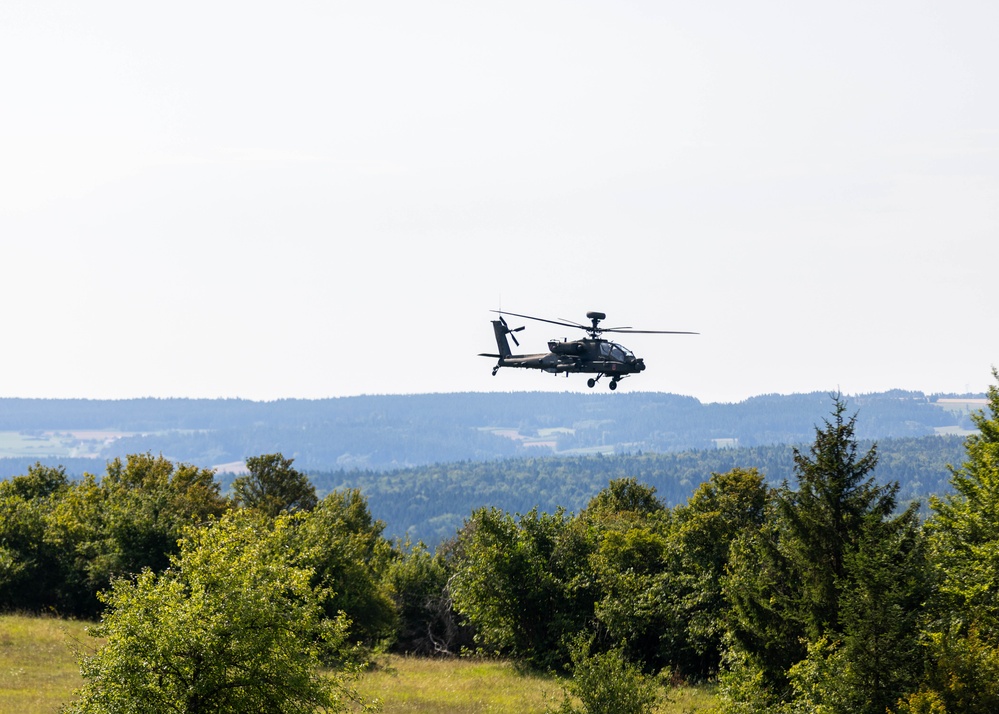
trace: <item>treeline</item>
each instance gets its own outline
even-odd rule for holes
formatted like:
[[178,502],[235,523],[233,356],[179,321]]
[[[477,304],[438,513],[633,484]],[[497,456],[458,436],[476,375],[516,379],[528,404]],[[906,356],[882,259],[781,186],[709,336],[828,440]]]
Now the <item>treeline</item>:
[[[836,398],[829,418],[813,431],[811,446],[790,451],[790,479],[775,483],[757,468],[741,465],[715,472],[675,505],[634,474],[613,478],[576,511],[477,507],[436,549],[388,539],[360,489],[342,487],[320,498],[313,483],[280,453],[247,459],[248,473],[233,480],[228,498],[211,471],[146,454],[111,461],[102,477],[71,481],[61,469],[39,465],[0,485],[0,608],[103,616],[110,649],[87,670],[94,702],[123,691],[122,677],[143,693],[176,677],[178,693],[204,679],[185,672],[235,657],[230,645],[255,637],[264,622],[276,621],[275,633],[292,632],[310,661],[356,659],[379,647],[420,654],[453,654],[472,649],[509,656],[537,669],[568,672],[608,652],[647,672],[691,679],[718,678],[726,712],[991,712],[999,710],[999,481],[999,385],[989,389],[989,412],[975,416],[976,433],[965,440],[960,467],[951,474],[952,493],[932,501],[928,519],[919,518],[917,502],[903,507],[899,484],[877,477],[883,457],[878,446],[860,442],[857,418]],[[310,643],[322,630],[340,644],[325,654]],[[291,611],[316,627],[301,631],[286,620]],[[223,634],[176,637],[182,633],[213,625]],[[231,621],[247,623],[247,631],[231,632]],[[147,662],[168,662],[147,673]]]

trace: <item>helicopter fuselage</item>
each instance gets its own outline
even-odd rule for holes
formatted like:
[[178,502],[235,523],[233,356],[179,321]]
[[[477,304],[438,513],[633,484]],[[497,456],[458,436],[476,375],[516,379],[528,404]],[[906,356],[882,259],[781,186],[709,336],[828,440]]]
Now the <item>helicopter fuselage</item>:
[[496,368],[507,367],[537,369],[552,373],[581,373],[604,374],[611,376],[623,376],[640,372],[645,369],[644,361],[619,344],[599,339],[586,339],[571,341],[549,341],[550,353],[501,356]]
[[[549,340],[548,345],[550,352],[544,353],[515,355],[510,353],[506,338],[505,326],[499,321],[493,321],[501,353],[485,355],[498,358],[493,375],[502,367],[535,369],[555,374],[584,373],[612,377],[612,390],[618,380],[628,375],[639,373],[645,369],[645,363],[624,346],[601,338],[586,338],[575,340]],[[596,380],[589,380],[595,384]]]
[[612,375],[624,375],[638,373],[645,369],[644,361],[620,344],[598,338],[586,338],[577,340],[550,340],[548,346],[551,353],[559,358],[559,363],[565,367],[557,371],[592,373]]
[[[602,338],[601,332],[621,332],[655,334],[697,334],[687,332],[638,330],[628,327],[603,328],[598,325],[606,316],[603,312],[587,312],[587,318],[593,322],[590,326],[559,320],[553,320],[494,310],[502,316],[497,320],[492,320],[498,353],[483,353],[479,355],[498,359],[492,371],[494,377],[502,367],[534,369],[556,374],[585,373],[597,375],[586,382],[591,389],[602,376],[610,377],[609,389],[614,390],[621,378],[645,371],[645,362],[622,345]],[[519,347],[515,334],[525,327],[510,328],[502,315],[510,315],[584,330],[587,334],[586,338],[575,340],[549,340],[548,345],[549,353],[514,355],[507,340],[509,335]]]

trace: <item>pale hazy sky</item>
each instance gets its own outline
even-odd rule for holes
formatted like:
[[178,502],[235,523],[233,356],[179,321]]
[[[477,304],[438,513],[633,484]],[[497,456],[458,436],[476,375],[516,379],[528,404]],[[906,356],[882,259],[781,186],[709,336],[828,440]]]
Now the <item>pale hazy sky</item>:
[[[490,308],[582,321],[587,310],[603,310],[613,325],[699,331],[700,336],[632,336],[621,341],[645,359],[649,369],[621,388],[685,393],[705,401],[737,401],[756,394],[839,389],[849,394],[904,387],[928,392],[985,390],[999,356],[996,286],[999,242],[999,2],[834,2],[549,2],[50,2],[5,0],[0,5],[0,221],[3,321],[0,396],[119,398],[149,396],[277,398],[479,390],[587,390],[583,380],[507,369],[492,377]],[[578,336],[555,325],[532,323],[519,335],[525,351],[540,351],[549,338]]]

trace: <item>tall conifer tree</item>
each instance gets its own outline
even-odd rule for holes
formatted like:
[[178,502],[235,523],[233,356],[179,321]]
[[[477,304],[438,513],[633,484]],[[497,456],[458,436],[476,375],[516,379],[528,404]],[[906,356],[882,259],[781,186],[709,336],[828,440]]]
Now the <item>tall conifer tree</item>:
[[919,663],[915,655],[919,607],[926,593],[925,559],[915,506],[895,516],[897,484],[879,485],[872,474],[877,462],[876,446],[862,453],[855,437],[855,416],[847,418],[845,402],[836,396],[831,420],[816,430],[816,438],[808,453],[795,450],[796,490],[785,482],[775,493],[773,521],[734,546],[725,591],[732,605],[730,673],[727,685],[732,711],[777,709],[794,700],[803,710],[834,712],[882,712],[914,683]]
[[878,461],[876,445],[861,455],[855,436],[856,415],[846,419],[846,403],[837,395],[831,421],[826,420],[824,429],[816,429],[816,438],[807,455],[795,448],[794,457],[798,488],[794,491],[785,483],[778,493],[778,507],[783,527],[782,549],[801,576],[801,611],[797,614],[808,635],[813,638],[828,630],[839,628],[839,585],[844,579],[846,554],[856,546],[867,521],[885,519],[894,511],[897,485],[885,486],[876,484],[873,473]]

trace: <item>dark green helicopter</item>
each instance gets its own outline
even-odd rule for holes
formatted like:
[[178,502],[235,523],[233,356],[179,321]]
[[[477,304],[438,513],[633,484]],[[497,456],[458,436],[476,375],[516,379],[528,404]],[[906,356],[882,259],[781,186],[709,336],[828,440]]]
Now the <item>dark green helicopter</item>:
[[[593,323],[589,326],[565,320],[553,320],[497,310],[492,310],[500,315],[499,319],[492,321],[499,354],[483,353],[479,355],[499,359],[492,371],[494,377],[501,367],[536,369],[555,374],[583,373],[596,374],[586,382],[590,388],[594,387],[599,379],[604,376],[610,377],[609,389],[615,390],[619,381],[624,377],[641,372],[646,368],[644,361],[623,346],[599,337],[604,332],[643,334],[699,334],[695,332],[648,330],[636,330],[629,327],[601,328],[598,324],[607,317],[605,313],[592,311],[585,315]],[[510,328],[502,315],[507,315],[581,329],[587,333],[587,337],[576,340],[552,340],[548,342],[549,353],[513,355],[507,338],[508,334],[519,348],[520,344],[514,333],[521,331],[526,327]]]

